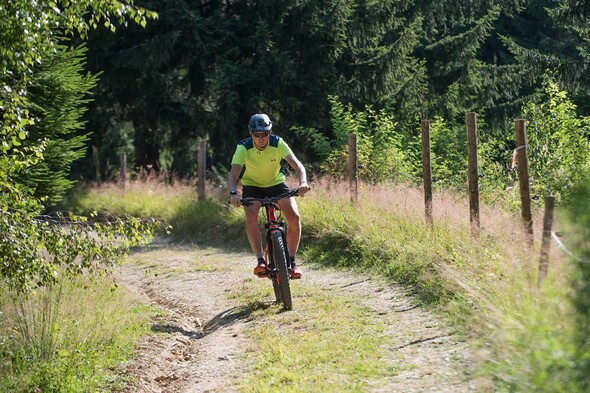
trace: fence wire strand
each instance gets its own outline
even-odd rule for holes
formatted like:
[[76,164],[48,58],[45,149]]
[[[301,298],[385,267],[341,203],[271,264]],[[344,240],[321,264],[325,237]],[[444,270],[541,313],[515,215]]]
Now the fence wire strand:
[[558,248],[559,248],[569,256],[574,259],[580,262],[585,263],[590,263],[590,262],[579,258],[574,255],[561,241],[556,233],[557,232],[551,231],[551,235],[554,240],[556,241]]

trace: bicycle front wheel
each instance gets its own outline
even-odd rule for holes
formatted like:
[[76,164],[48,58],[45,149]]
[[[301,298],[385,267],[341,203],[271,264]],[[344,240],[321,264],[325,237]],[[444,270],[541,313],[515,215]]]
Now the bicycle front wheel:
[[267,261],[269,269],[273,272],[270,276],[272,283],[276,301],[278,303],[282,303],[282,295],[280,291],[279,281],[278,276],[276,273],[276,264],[273,257],[271,258],[272,255],[269,255],[269,246],[273,243],[270,239],[265,248],[265,260]]
[[292,309],[292,302],[289,278],[287,264],[287,256],[282,234],[279,230],[272,233],[272,250],[276,269],[278,270],[278,276],[276,281],[278,285],[278,288],[283,305],[286,310]]

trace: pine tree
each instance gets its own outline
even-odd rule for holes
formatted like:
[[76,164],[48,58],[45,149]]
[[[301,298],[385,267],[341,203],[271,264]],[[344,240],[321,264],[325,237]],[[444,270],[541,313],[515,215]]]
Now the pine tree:
[[557,80],[562,88],[566,89],[583,114],[587,113],[590,108],[590,99],[587,92],[590,87],[590,76],[589,57],[590,39],[586,16],[589,12],[590,7],[582,2],[566,0],[559,1],[541,0],[531,0],[527,4],[525,9],[512,17],[503,19],[498,28],[503,44],[506,49],[504,53],[508,60],[517,64],[522,74],[529,78],[523,78],[522,83],[534,87],[540,92],[543,81],[543,76],[549,73]]
[[31,189],[37,198],[47,197],[46,205],[50,206],[60,201],[66,191],[72,187],[74,181],[68,179],[72,162],[84,156],[88,135],[75,135],[76,131],[83,129],[84,124],[81,119],[88,103],[90,90],[95,86],[96,77],[89,74],[84,75],[85,47],[69,48],[62,46],[56,46],[54,51],[47,54],[43,63],[34,69],[30,77],[30,87],[28,97],[29,114],[37,120],[28,129],[28,138],[23,141],[23,146],[33,147],[40,141],[46,141],[44,159],[29,167],[27,171],[15,175],[15,180]]

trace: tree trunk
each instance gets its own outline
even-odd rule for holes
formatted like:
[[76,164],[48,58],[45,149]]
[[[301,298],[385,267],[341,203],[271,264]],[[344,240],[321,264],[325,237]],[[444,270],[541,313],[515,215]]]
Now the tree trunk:
[[133,122],[135,131],[134,141],[135,151],[135,167],[136,171],[144,171],[148,173],[154,171],[158,173],[160,169],[159,158],[159,147],[157,141],[157,121],[145,115],[147,111],[135,115]]

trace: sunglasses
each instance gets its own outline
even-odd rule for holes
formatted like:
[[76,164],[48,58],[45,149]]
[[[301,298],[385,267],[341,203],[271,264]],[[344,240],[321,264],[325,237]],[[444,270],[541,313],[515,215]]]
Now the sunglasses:
[[270,135],[270,131],[265,131],[267,132],[252,132],[252,136],[258,138],[264,138],[269,136]]

